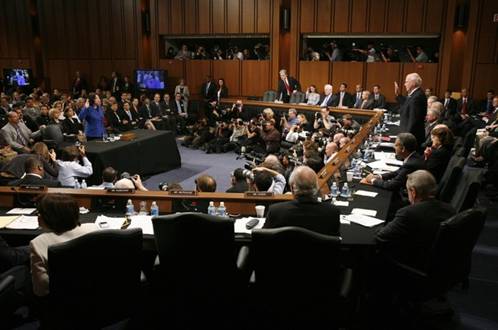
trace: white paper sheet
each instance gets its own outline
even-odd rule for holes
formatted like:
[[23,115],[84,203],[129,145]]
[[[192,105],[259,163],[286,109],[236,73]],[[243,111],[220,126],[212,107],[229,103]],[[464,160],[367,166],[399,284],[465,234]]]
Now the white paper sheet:
[[124,222],[125,222],[125,218],[123,217],[108,217],[104,215],[99,215],[96,220],[95,223],[100,229],[121,229]]
[[355,215],[359,214],[369,216],[374,217],[377,215],[377,211],[375,210],[367,209],[357,208],[353,208],[351,212],[351,214],[355,214]]
[[349,225],[351,224],[350,220],[347,219],[347,215],[342,215],[341,213],[340,218],[340,223],[342,224]]
[[352,214],[346,216],[346,220],[348,220],[354,223],[367,227],[373,227],[380,224],[384,222],[385,221],[376,218],[364,215],[358,214]]
[[362,190],[358,190],[353,193],[356,195],[368,197],[375,197],[379,194],[376,192],[374,192]]
[[34,208],[14,208],[10,210],[5,214],[21,214],[28,215],[32,213],[37,209]]
[[260,221],[259,222],[255,227],[250,230],[246,229],[246,225],[250,220],[255,219],[252,217],[243,217],[245,218],[236,219],[234,226],[234,230],[235,234],[251,234],[252,229],[261,229],[263,226],[265,222],[265,218],[256,218]]
[[367,164],[370,168],[375,169],[383,170],[393,172],[400,168],[397,166],[388,165],[384,162],[386,161],[379,160],[377,161],[371,162]]
[[20,216],[16,219],[6,226],[6,228],[11,229],[29,229],[33,230],[38,228],[39,227],[38,218],[37,216],[29,216],[23,215],[21,216]]
[[349,202],[347,201],[339,201],[335,200],[337,201],[333,204],[336,206],[340,206],[347,207],[349,206]]
[[395,153],[393,152],[374,152],[374,156],[375,160],[388,160],[395,159]]
[[152,222],[151,220],[152,218],[151,216],[143,215],[137,215],[131,217],[131,223],[128,227],[128,229],[137,228],[141,228],[144,235],[146,234],[150,235],[154,234]]

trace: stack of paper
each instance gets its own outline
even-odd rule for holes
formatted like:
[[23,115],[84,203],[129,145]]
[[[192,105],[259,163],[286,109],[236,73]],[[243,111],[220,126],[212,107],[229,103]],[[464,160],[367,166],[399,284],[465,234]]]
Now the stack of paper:
[[125,217],[108,217],[103,215],[99,215],[96,220],[95,223],[99,228],[104,229],[121,229],[125,221]]
[[385,221],[370,216],[359,214],[350,214],[345,217],[345,219],[350,221],[351,222],[367,227],[373,227],[380,224],[384,222]]
[[38,228],[39,227],[38,218],[37,216],[30,216],[22,215],[18,217],[13,221],[6,226],[6,228],[11,229],[29,229],[33,230]]
[[364,215],[374,217],[377,215],[377,211],[376,210],[357,208],[353,208],[351,212],[351,214],[360,215]]
[[4,228],[8,225],[13,221],[19,217],[15,215],[13,216],[0,216],[0,229],[3,228]]
[[251,234],[253,228],[254,229],[261,229],[263,226],[265,222],[265,218],[256,218],[260,221],[259,222],[256,226],[251,229],[246,229],[246,225],[250,220],[255,219],[252,217],[246,217],[244,218],[236,219],[234,227],[234,230],[235,234]]
[[353,193],[356,195],[370,197],[375,197],[379,194],[376,192],[374,192],[362,190],[358,190]]
[[143,234],[150,235],[154,235],[153,227],[151,219],[152,219],[152,216],[142,215],[131,216],[131,223],[128,227],[128,229],[137,228],[141,228],[143,233]]
[[28,215],[32,213],[37,209],[33,208],[13,208],[6,213],[9,214],[23,214]]
[[375,169],[377,169],[392,172],[393,172],[400,168],[397,166],[387,165],[385,161],[380,160],[378,161],[371,162],[367,164],[370,168]]

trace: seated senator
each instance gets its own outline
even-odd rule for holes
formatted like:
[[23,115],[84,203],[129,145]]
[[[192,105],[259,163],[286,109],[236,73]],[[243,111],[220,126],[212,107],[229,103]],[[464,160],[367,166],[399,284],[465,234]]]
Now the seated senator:
[[46,296],[49,292],[48,259],[48,248],[53,245],[65,242],[83,235],[99,229],[94,223],[80,224],[79,219],[79,208],[77,203],[71,196],[60,194],[47,194],[42,197],[37,206],[39,226],[46,231],[46,232],[33,239],[30,243],[30,253],[33,291],[36,296]]
[[439,228],[440,223],[450,218],[456,213],[452,206],[436,199],[435,195],[437,188],[436,180],[432,174],[425,170],[418,170],[408,175],[406,184],[410,205],[400,209],[396,213],[393,221],[390,222],[377,233],[376,239],[383,253],[399,262],[423,271],[427,263],[427,259]]
[[291,189],[295,197],[295,200],[273,204],[269,208],[263,228],[275,228],[289,226],[297,226],[323,234],[338,236],[340,227],[339,210],[333,205],[329,203],[320,203],[317,198],[319,191],[317,177],[316,173],[310,168],[306,166],[298,166],[292,173],[289,181]]
[[40,158],[34,156],[30,156],[25,162],[24,166],[25,174],[22,178],[9,182],[9,185],[14,186],[20,186],[24,185],[37,186],[57,187],[61,186],[60,182],[56,180],[50,179],[45,179],[44,176],[45,172],[43,163]]

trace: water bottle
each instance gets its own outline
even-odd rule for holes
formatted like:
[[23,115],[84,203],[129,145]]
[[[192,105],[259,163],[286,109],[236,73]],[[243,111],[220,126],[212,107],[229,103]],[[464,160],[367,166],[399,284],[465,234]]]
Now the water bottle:
[[331,192],[331,196],[334,197],[338,195],[338,190],[337,183],[335,181],[332,183]]
[[131,199],[128,199],[126,206],[126,214],[127,216],[131,216],[135,214],[134,206]]
[[81,188],[83,189],[87,189],[88,187],[85,179],[83,179],[81,183]]
[[381,131],[382,132],[387,132],[387,128],[385,122],[382,126]]
[[341,196],[344,197],[350,197],[350,190],[347,183],[348,182],[344,183],[343,188],[342,186]]
[[224,202],[220,202],[220,204],[217,210],[218,216],[222,217],[226,217],[226,209],[224,205]]
[[211,215],[216,216],[217,214],[217,208],[215,206],[213,201],[210,201],[207,212],[208,212],[208,215]]
[[159,216],[159,208],[156,202],[157,201],[153,201],[151,205],[150,211],[150,215],[153,216]]
[[142,201],[140,202],[139,215],[147,215],[147,211],[146,206],[147,205],[145,201]]
[[74,189],[80,189],[80,187],[81,187],[79,182],[77,178],[73,179],[75,180],[74,185]]

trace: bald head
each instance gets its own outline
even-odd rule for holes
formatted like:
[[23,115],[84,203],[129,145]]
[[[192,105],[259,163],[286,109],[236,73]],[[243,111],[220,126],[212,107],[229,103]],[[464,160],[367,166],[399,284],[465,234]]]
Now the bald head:
[[315,172],[311,168],[307,166],[300,166],[295,168],[290,177],[289,182],[292,191],[296,197],[307,197],[316,198],[318,191],[318,185],[317,176]]

